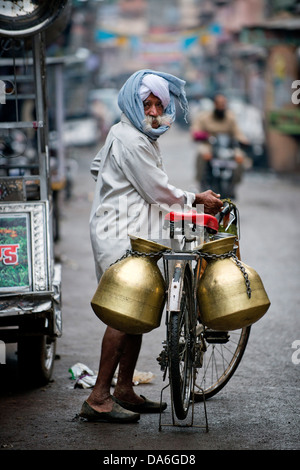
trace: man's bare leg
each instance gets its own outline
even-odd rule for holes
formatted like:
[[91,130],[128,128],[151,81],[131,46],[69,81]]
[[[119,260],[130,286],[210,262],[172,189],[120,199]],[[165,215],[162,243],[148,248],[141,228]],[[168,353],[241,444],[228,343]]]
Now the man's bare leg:
[[135,404],[142,403],[144,400],[139,396],[135,394],[133,387],[133,377],[134,371],[139,354],[141,346],[142,339],[142,335],[127,335],[124,350],[122,355],[120,359],[119,367],[118,378],[114,393],[114,396],[120,400]]
[[133,373],[140,349],[141,343],[141,335],[128,335],[108,326],[103,337],[99,371],[95,385],[90,395],[86,401],[94,409],[99,412],[109,412],[112,410],[113,402],[110,392],[112,379],[118,364],[120,363],[118,383],[116,387],[119,392],[118,397],[126,401],[126,397],[136,397],[135,402],[142,401],[141,398],[134,394],[132,384]]
[[96,382],[90,395],[87,400],[86,400],[91,407],[97,411],[102,412],[109,412],[112,410],[113,402],[110,392],[112,379],[124,348],[126,334],[114,329],[108,326],[103,337],[102,344],[100,361],[99,370]]

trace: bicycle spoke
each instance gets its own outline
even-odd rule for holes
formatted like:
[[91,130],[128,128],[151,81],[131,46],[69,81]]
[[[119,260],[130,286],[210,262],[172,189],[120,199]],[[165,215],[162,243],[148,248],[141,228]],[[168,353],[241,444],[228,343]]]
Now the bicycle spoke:
[[[202,368],[198,370],[197,378],[195,388],[199,390],[199,392],[194,392],[195,400],[202,401],[204,392],[205,398],[209,398],[219,392],[233,375],[241,360],[246,347],[250,331],[250,326],[230,333],[228,342],[223,344],[205,344],[206,348],[203,361]],[[205,341],[203,337],[201,341]]]

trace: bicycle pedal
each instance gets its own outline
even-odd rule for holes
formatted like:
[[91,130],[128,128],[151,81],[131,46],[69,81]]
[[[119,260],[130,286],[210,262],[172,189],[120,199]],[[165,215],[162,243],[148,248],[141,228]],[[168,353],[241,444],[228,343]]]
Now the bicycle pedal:
[[168,359],[167,351],[164,348],[156,359],[160,366],[160,368],[162,371],[167,367]]
[[207,342],[207,343],[214,344],[224,344],[228,342],[230,337],[230,336],[228,332],[211,330],[205,330],[204,335],[204,337]]

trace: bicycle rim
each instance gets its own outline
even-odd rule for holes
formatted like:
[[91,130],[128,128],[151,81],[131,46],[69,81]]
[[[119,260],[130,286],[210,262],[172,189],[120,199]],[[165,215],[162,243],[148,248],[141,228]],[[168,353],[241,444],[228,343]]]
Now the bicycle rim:
[[193,311],[192,307],[190,291],[191,290],[189,277],[185,273],[184,282],[184,290],[182,296],[180,312],[171,312],[169,323],[169,361],[170,383],[172,399],[175,413],[178,419],[185,419],[187,415],[190,403],[190,398],[193,380],[193,350],[194,340],[192,320]]
[[224,344],[220,343],[208,344],[201,333],[201,342],[204,342],[203,349],[206,349],[204,354],[202,367],[198,369],[194,392],[194,397],[195,401],[203,401],[204,397],[206,399],[210,398],[219,392],[228,382],[235,372],[242,358],[246,348],[250,333],[251,328],[250,326],[238,330],[229,332],[229,340]]

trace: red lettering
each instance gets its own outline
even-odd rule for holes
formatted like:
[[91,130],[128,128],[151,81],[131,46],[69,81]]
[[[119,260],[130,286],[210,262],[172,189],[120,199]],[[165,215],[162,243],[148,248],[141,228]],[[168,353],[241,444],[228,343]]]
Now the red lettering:
[[0,257],[5,265],[14,265],[18,263],[18,255],[17,251],[19,248],[19,244],[13,244],[9,245],[0,245]]

